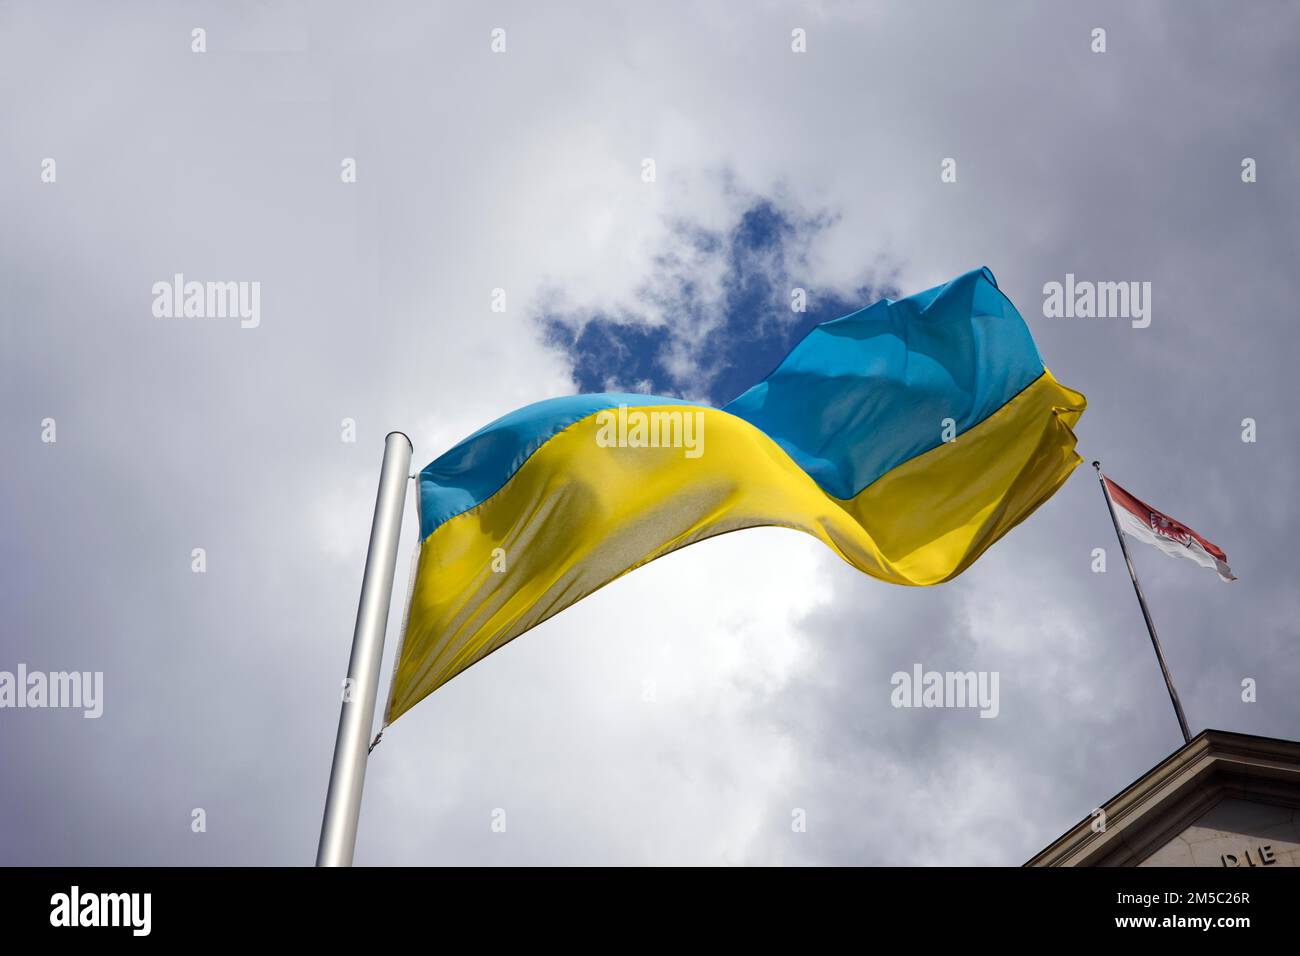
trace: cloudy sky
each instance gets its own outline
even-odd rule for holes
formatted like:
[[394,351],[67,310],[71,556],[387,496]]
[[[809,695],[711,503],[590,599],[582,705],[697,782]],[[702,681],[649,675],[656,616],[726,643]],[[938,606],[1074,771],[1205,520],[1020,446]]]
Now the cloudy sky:
[[[1226,548],[1239,582],[1135,545],[1134,555],[1192,726],[1300,737],[1297,428],[1291,382],[1298,346],[1294,289],[1300,253],[1300,131],[1295,104],[1300,6],[1278,3],[927,3],[624,4],[0,3],[0,416],[7,453],[0,474],[0,669],[103,671],[103,718],[68,710],[0,710],[0,862],[14,864],[304,864],[314,859],[384,433],[406,430],[419,467],[492,418],[539,398],[615,387],[724,402],[764,375],[809,324],[988,265],[1025,317],[1052,372],[1089,397],[1078,448],[1131,490]],[[605,588],[462,675],[393,725],[371,759],[356,856],[359,864],[1019,864],[1181,743],[1092,470],[1084,465],[1053,499],[954,582],[931,589],[896,588],[858,574],[809,537],[774,528],[723,536],[674,554]],[[913,667],[1000,673],[1000,715],[890,707],[890,675]],[[1042,286],[1066,277],[1152,283],[1152,323],[1044,317]],[[152,286],[174,276],[261,284],[260,320],[156,318]],[[395,648],[404,589],[398,585],[384,672]],[[809,313],[789,311],[792,287],[809,290]],[[417,535],[408,509],[399,579]],[[1091,571],[1096,547],[1108,549],[1109,571]],[[943,159],[956,159],[957,182],[940,182]],[[206,573],[191,572],[192,549],[206,550]],[[1256,160],[1258,182],[1242,182],[1243,158]]]

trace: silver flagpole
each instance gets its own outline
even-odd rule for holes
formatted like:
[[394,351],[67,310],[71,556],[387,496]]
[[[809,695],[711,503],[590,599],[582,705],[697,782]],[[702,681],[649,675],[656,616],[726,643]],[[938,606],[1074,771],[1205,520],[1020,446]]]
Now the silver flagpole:
[[400,431],[387,434],[354,634],[316,862],[316,866],[348,866],[352,864],[377,691],[412,451],[410,439]]
[[1106,487],[1100,467],[1099,461],[1093,461],[1112,521],[1133,585],[1166,686],[1178,720],[1185,743],[1190,743],[1191,737],[1189,726],[1167,664],[1149,611],[1114,510],[1114,506]]

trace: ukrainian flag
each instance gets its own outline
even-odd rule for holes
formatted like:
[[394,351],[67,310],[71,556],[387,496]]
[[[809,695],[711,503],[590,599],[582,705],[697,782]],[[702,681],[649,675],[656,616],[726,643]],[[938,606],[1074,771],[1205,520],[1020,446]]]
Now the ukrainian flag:
[[1087,404],[1084,396],[1059,384],[1045,367],[1024,321],[986,268],[899,301],[886,300],[813,329],[768,377],[721,409],[677,399],[630,394],[584,394],[543,401],[513,412],[483,428],[428,465],[419,476],[420,543],[415,580],[385,719],[389,724],[447,681],[515,638],[625,573],[684,546],[725,532],[765,525],[797,529],[817,537],[849,564],[880,580],[907,585],[933,585],[954,577],[1053,494],[1079,462],[1072,429]]

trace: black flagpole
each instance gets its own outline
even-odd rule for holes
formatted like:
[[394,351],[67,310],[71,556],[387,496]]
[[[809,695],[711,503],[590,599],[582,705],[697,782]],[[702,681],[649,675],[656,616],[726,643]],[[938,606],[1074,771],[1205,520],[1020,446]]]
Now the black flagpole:
[[1139,582],[1114,511],[1114,507],[1104,481],[1099,461],[1093,461],[1112,521],[1151,640],[1152,644],[1170,696],[1185,742],[1190,744],[1191,738],[1189,726],[1176,690]]

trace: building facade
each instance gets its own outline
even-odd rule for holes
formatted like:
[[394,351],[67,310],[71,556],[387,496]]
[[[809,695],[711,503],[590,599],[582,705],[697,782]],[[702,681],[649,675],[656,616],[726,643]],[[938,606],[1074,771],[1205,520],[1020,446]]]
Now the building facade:
[[1300,742],[1206,729],[1027,862],[1026,866],[1053,866],[1300,867]]

